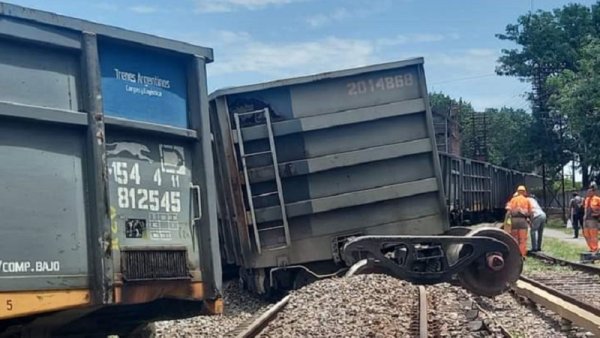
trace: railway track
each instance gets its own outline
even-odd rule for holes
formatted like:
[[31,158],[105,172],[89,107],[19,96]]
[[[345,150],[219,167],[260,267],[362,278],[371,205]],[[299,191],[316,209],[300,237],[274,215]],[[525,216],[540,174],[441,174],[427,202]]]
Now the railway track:
[[265,311],[257,316],[251,318],[237,327],[227,335],[228,337],[245,338],[249,338],[258,336],[267,325],[276,318],[277,314],[281,312],[285,307],[289,301],[290,296],[288,295],[270,307]]
[[560,269],[552,269],[552,271],[528,273],[528,276],[522,276],[513,289],[515,293],[525,297],[555,312],[564,318],[590,331],[597,336],[600,336],[600,269],[596,267],[573,262],[539,253],[532,253],[530,256],[552,266],[560,266]]
[[[228,333],[226,337],[245,338],[250,338],[262,336],[263,331],[272,321],[276,320],[278,314],[284,310],[289,301],[290,296],[288,295],[279,301],[260,314],[241,324],[233,330]],[[430,301],[425,287],[419,286],[416,298],[414,302],[414,311],[412,316],[412,320],[409,331],[410,337],[426,338],[431,336],[429,333],[429,309],[428,305]]]
[[597,267],[569,261],[539,253],[534,253],[530,256],[552,266],[560,266],[560,269],[555,269],[550,273],[530,273],[522,279],[530,284],[534,284],[560,297],[564,295],[571,299],[571,302],[597,315],[600,315],[600,269]]
[[[411,321],[405,336],[422,338],[447,336],[448,326],[454,326],[454,329],[463,330],[465,334],[471,331],[476,331],[473,336],[480,337],[498,337],[513,338],[508,330],[495,320],[493,315],[483,309],[475,302],[466,298],[463,290],[456,288],[454,297],[468,303],[466,307],[455,302],[450,306],[440,299],[447,297],[449,289],[433,287],[418,286],[414,288],[415,293],[410,310]],[[228,333],[227,337],[245,338],[258,337],[272,337],[267,328],[269,324],[278,320],[278,315],[285,310],[290,300],[289,295],[284,298],[261,313],[240,325]],[[461,316],[470,320],[464,322],[460,320],[449,320],[449,314],[454,314],[455,318]]]
[[553,257],[544,253],[540,252],[530,252],[528,255],[537,259],[551,263],[570,267],[576,270],[600,275],[600,267],[592,265],[584,264],[570,261],[559,258]]

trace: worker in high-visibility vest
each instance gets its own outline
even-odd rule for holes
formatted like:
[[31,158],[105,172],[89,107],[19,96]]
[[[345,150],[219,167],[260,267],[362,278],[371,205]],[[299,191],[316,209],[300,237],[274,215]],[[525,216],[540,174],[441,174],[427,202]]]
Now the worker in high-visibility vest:
[[510,200],[507,205],[507,209],[510,215],[511,223],[511,234],[516,240],[519,245],[520,252],[523,257],[526,255],[527,251],[528,228],[529,226],[532,213],[532,206],[526,195],[526,187],[522,185],[517,188],[517,195]]
[[584,202],[585,209],[584,214],[584,226],[583,233],[590,252],[594,253],[598,252],[598,231],[600,216],[600,198],[595,183],[592,184],[587,192]]
[[[506,212],[504,221],[502,229],[509,234],[511,234],[512,226],[510,214],[510,210],[509,212],[510,206],[509,207],[510,200],[508,203],[507,201],[506,208],[504,208],[508,211]],[[515,192],[512,197],[515,197],[519,195],[517,194],[519,193]]]

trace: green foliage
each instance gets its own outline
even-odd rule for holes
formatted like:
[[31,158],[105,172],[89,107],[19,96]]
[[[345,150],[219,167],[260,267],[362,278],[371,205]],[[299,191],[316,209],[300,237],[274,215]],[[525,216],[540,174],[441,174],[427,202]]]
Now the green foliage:
[[439,114],[445,114],[450,111],[452,111],[459,115],[466,115],[474,110],[470,103],[462,100],[463,99],[456,100],[447,95],[441,93],[430,93],[429,98],[430,103],[432,111]]
[[567,124],[571,132],[571,136],[574,142],[572,147],[586,163],[594,168],[600,168],[600,132],[600,39],[588,39],[588,43],[581,48],[580,57],[577,63],[577,71],[566,70],[548,79],[548,85],[553,89],[554,93],[551,97],[550,102],[551,106],[566,116]]
[[517,110],[510,108],[504,107],[500,109],[487,109],[489,129],[488,130],[488,139],[489,159],[491,163],[501,166],[526,172],[532,172],[535,168],[535,164],[532,158],[534,150],[529,140],[528,134],[531,129],[533,120],[531,115],[522,110]]
[[496,35],[499,39],[515,42],[520,48],[502,50],[502,55],[499,60],[500,64],[497,69],[498,74],[516,76],[529,81],[534,74],[535,65],[544,65],[555,68],[576,69],[579,50],[584,43],[587,36],[597,34],[597,29],[600,25],[600,8],[598,4],[589,7],[579,4],[570,4],[561,8],[550,11],[541,11],[520,16],[515,24],[506,25],[505,33]]
[[[523,274],[527,276],[528,275],[538,275],[541,273],[552,273],[554,274],[563,272],[568,272],[570,269],[567,267],[545,263],[544,261],[533,258],[528,258],[524,263],[523,270]],[[544,245],[544,249],[546,249],[547,243],[543,243]]]
[[[550,99],[557,90],[556,86],[548,85],[546,79],[555,75],[558,71],[565,70],[574,73],[579,72],[582,49],[591,36],[598,36],[600,31],[600,1],[596,5],[589,7],[579,4],[570,4],[552,11],[541,11],[520,16],[515,24],[506,25],[505,34],[496,34],[499,39],[513,42],[519,47],[503,50],[496,70],[499,75],[514,76],[537,85],[536,96],[529,94],[533,104],[533,118],[529,140],[536,151],[532,156],[538,164],[545,164],[549,170],[549,176],[555,175],[572,156],[570,151],[579,151],[574,148],[577,142],[567,128],[561,128],[565,119],[562,110],[552,110]],[[562,79],[567,80],[567,75]]]
[[[492,163],[501,166],[521,171],[529,172],[533,170],[535,165],[531,158],[533,150],[528,141],[527,135],[531,127],[532,117],[523,110],[517,110],[510,108],[504,107],[499,109],[487,109],[486,112],[488,161]],[[474,158],[471,145],[473,138],[473,114],[477,114],[470,103],[462,100],[456,100],[442,93],[431,93],[430,98],[433,113],[444,114],[452,110],[458,122],[461,140],[462,156]]]
[[543,241],[542,246],[543,251],[547,253],[548,255],[559,258],[572,261],[578,261],[580,257],[580,253],[587,251],[585,244],[575,243],[569,243],[559,239],[553,238],[546,236]]
[[[573,186],[572,177],[573,176],[569,176],[565,175],[565,191],[575,191],[575,190],[579,191],[583,190],[583,186],[582,182],[576,182]],[[562,189],[562,177],[557,179],[557,180],[553,182],[552,187],[554,191],[561,191]]]

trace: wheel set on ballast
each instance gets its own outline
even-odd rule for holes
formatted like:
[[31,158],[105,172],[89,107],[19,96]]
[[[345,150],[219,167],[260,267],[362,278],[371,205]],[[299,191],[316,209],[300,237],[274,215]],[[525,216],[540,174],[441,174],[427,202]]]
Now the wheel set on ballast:
[[470,265],[469,267],[458,274],[458,278],[461,285],[468,290],[476,294],[490,297],[495,296],[507,290],[511,284],[516,282],[521,274],[523,266],[523,261],[519,251],[518,245],[512,236],[501,230],[492,228],[481,228],[470,232],[467,236],[485,236],[494,238],[503,242],[509,249],[509,255],[504,255],[493,252],[486,255],[486,257]]
[[[307,267],[298,268],[298,266],[281,267],[271,270],[267,269],[243,270],[240,275],[243,287],[268,298],[272,298],[288,290],[298,289],[325,276],[341,276],[341,271],[347,275],[376,273],[385,274],[419,285],[429,285],[447,282],[457,283],[474,294],[490,297],[496,296],[508,290],[519,278],[523,265],[516,241],[504,231],[493,228],[476,228],[456,227],[439,236],[363,236],[349,238],[343,249],[343,262],[348,267],[326,275],[317,275]],[[331,266],[332,272],[341,266]]]
[[[523,264],[516,241],[504,231],[493,228],[483,228],[475,229],[456,227],[441,236],[365,236],[351,240],[344,248],[345,262],[353,262],[348,275],[366,273],[375,270],[386,273],[394,277],[407,280],[414,284],[434,284],[452,281],[455,277],[461,286],[478,295],[492,297],[505,292],[520,276]],[[434,252],[430,257],[418,256],[428,252]],[[398,251],[402,251],[407,257],[398,255]]]

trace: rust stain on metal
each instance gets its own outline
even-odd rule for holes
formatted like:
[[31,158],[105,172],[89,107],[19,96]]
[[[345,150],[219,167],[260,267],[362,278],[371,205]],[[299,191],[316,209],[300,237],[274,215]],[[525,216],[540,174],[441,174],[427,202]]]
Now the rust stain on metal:
[[155,281],[115,284],[114,290],[115,298],[119,300],[119,303],[128,304],[133,304],[149,302],[161,298],[175,298],[195,300],[201,300],[204,296],[204,286],[202,282],[198,281],[179,281]]
[[224,305],[223,300],[222,298],[218,298],[214,300],[207,300],[205,301],[205,305],[207,312],[211,315],[215,315],[222,314],[224,310]]

